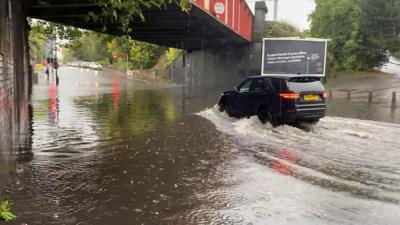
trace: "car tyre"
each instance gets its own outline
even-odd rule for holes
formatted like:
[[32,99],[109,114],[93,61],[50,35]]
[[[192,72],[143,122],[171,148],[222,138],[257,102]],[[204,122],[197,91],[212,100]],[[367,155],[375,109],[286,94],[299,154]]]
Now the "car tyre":
[[220,102],[222,103],[219,103],[219,111],[222,112],[226,112],[227,111],[227,107],[225,103],[224,102]]
[[259,110],[258,115],[259,120],[264,124],[269,123],[273,126],[271,127],[277,127],[279,125],[276,120],[272,115],[269,110],[265,109],[267,108],[263,108]]

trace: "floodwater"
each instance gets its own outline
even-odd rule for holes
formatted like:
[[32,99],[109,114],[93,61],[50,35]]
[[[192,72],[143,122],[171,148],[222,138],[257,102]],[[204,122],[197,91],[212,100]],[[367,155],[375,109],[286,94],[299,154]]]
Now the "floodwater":
[[372,224],[398,225],[400,216],[400,129],[398,109],[391,109],[389,101],[380,97],[370,103],[360,96],[350,100],[343,98],[331,99],[328,114],[318,125],[301,129],[287,126],[273,128],[263,125],[254,117],[246,119],[232,119],[214,108],[219,92],[210,89],[193,91],[185,87],[162,84],[151,84],[107,72],[96,72],[63,67],[60,71],[60,83],[58,87],[42,75],[34,87],[33,100],[32,143],[30,147],[11,157],[8,187],[1,195],[13,202],[13,210],[19,219],[9,224],[109,225],[114,224],[299,224]]
[[400,60],[394,57],[390,57],[389,62],[385,65],[383,66],[381,70],[384,72],[394,74],[396,76],[400,77]]

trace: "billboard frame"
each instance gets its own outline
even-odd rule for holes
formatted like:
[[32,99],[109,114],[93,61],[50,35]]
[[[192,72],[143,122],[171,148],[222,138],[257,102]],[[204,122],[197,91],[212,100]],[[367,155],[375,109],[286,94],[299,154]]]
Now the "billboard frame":
[[[327,55],[327,48],[328,42],[330,39],[311,38],[291,37],[283,37],[281,38],[263,38],[262,54],[261,71],[261,75],[264,76],[286,77],[300,76],[319,77],[325,77],[326,75]],[[323,74],[272,74],[265,74],[264,72],[265,52],[266,42],[269,40],[278,40],[299,41],[304,41],[319,42],[323,42],[325,43],[324,68]]]

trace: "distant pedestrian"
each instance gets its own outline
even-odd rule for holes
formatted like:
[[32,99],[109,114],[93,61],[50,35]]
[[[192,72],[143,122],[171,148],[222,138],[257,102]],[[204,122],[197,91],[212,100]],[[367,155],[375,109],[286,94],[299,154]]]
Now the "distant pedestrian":
[[48,66],[45,72],[47,76],[47,80],[49,80],[49,75],[50,71],[49,73],[49,68]]

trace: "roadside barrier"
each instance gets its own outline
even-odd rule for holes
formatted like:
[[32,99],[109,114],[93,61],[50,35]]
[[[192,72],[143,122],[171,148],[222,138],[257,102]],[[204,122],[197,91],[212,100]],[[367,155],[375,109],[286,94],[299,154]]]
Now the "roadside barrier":
[[[345,89],[335,90],[329,89],[328,91],[329,95],[329,99],[337,98],[344,98],[344,97],[349,101],[353,98],[357,96],[360,97],[359,95],[363,94],[364,97],[366,93],[368,97],[368,103],[372,103],[375,95],[373,94],[376,92],[393,89],[393,88],[397,88],[400,86],[393,86],[395,87],[383,88],[376,89],[365,91],[361,91]],[[391,100],[390,105],[392,109],[396,109],[397,105],[397,97],[398,93],[394,90],[391,95],[391,97],[387,95],[388,100]],[[345,93],[345,97],[344,95],[336,94],[334,93],[341,93]]]
[[396,108],[396,100],[397,102],[396,97],[397,97],[396,92],[393,92],[392,95],[392,101],[391,106],[392,108]]

